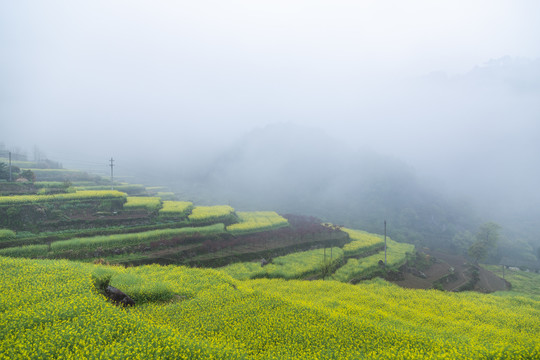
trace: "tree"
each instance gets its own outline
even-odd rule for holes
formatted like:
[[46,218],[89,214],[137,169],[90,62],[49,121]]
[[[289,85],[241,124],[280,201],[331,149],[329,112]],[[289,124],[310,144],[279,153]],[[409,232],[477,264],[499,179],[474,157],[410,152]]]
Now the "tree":
[[28,181],[33,182],[35,181],[35,174],[30,170],[25,170],[21,172],[20,177],[23,178],[27,179]]
[[0,180],[9,180],[9,170],[7,166],[4,162],[0,162]]
[[452,238],[451,243],[452,245],[461,252],[461,250],[464,254],[471,246],[474,242],[475,240],[474,236],[468,231],[467,230],[454,234],[456,235]]
[[485,258],[490,250],[495,247],[498,241],[499,237],[499,231],[501,227],[497,223],[489,222],[482,225],[479,230],[475,237],[476,239],[469,248],[468,251],[469,255],[474,259],[475,263],[477,263]]

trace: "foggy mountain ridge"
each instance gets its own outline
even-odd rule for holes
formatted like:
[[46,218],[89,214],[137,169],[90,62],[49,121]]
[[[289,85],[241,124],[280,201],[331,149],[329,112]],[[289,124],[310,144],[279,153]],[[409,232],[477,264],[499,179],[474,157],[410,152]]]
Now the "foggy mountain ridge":
[[407,121],[417,134],[402,126],[403,133],[412,136],[410,146],[399,140],[395,143],[403,149],[401,157],[412,163],[422,176],[434,176],[456,195],[463,194],[471,198],[478,205],[485,204],[482,209],[492,216],[506,216],[513,212],[519,212],[524,208],[538,208],[540,194],[535,190],[540,178],[540,156],[540,93],[540,59],[520,59],[506,57],[489,61],[465,73],[451,76],[441,73],[432,74],[417,81],[403,101],[409,105],[396,111],[390,111],[380,115],[385,117],[398,116],[407,112]]
[[367,150],[355,150],[321,131],[292,124],[276,124],[252,131],[209,164],[204,176],[197,176],[199,182],[194,186],[192,178],[182,178],[180,174],[167,176],[178,180],[167,184],[174,190],[189,197],[204,189],[205,195],[215,203],[228,203],[240,210],[272,209],[282,213],[295,213],[315,216],[334,223],[380,232],[380,225],[385,218],[394,225],[396,239],[419,243],[424,237],[427,242],[443,244],[450,241],[453,232],[474,226],[476,219],[464,201],[450,201],[427,185],[423,187],[412,167],[399,159]]
[[183,176],[177,171],[166,176],[175,180],[166,184],[179,194],[192,200],[210,203],[227,203],[239,210],[274,210],[279,212],[312,215],[333,223],[380,233],[382,221],[388,220],[393,238],[421,245],[452,248],[452,240],[455,235],[464,231],[475,232],[480,223],[487,221],[498,221],[503,227],[504,236],[501,242],[501,249],[526,252],[531,256],[539,245],[535,236],[539,232],[534,224],[534,211],[529,218],[518,218],[523,224],[508,216],[495,219],[482,210],[485,206],[474,202],[464,193],[458,195],[448,191],[434,179],[419,175],[413,166],[394,156],[383,155],[360,146],[356,149],[316,128],[305,127],[292,123],[279,123],[256,129],[240,138],[227,149],[216,155],[216,160],[207,162],[203,172],[195,172],[197,176]]
[[534,93],[540,91],[540,58],[531,59],[529,58],[516,58],[509,56],[489,60],[480,65],[475,66],[470,70],[463,73],[450,75],[443,71],[438,71],[432,72],[419,78],[422,81],[443,84],[447,86],[452,84],[456,85],[486,88],[501,88],[518,93],[522,95],[529,92]]
[[204,203],[230,203],[241,209],[264,209],[314,214],[330,220],[378,232],[385,216],[402,239],[418,242],[434,241],[446,244],[454,233],[466,229],[473,231],[479,219],[500,222],[510,238],[539,246],[540,191],[540,43],[538,39],[540,2],[530,0],[463,2],[359,2],[343,1],[319,3],[300,1],[272,2],[80,2],[19,0],[0,2],[0,142],[29,149],[36,145],[67,168],[85,167],[108,172],[108,160],[114,156],[117,175],[141,179],[148,184],[169,184],[181,197]]

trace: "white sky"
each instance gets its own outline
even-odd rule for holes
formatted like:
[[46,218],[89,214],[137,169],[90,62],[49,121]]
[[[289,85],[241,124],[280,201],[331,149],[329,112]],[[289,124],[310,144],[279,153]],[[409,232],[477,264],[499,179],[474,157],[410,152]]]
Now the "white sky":
[[[39,145],[46,149],[78,148],[83,152],[95,151],[104,155],[153,149],[158,152],[182,152],[186,145],[206,143],[205,147],[234,138],[258,126],[276,122],[292,122],[322,127],[337,135],[348,134],[350,142],[364,133],[363,143],[376,148],[381,141],[398,142],[401,134],[378,136],[382,130],[411,121],[407,116],[381,120],[380,109],[393,107],[395,99],[406,93],[402,81],[439,70],[452,74],[465,72],[489,60],[506,56],[540,58],[540,0],[466,0],[288,1],[39,1],[19,0],[0,2],[0,141],[17,146]],[[385,101],[386,94],[394,94],[391,101]]]

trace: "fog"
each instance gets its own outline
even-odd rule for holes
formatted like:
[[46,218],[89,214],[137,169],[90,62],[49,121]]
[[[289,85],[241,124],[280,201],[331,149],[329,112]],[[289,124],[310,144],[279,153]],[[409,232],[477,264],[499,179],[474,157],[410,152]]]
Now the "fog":
[[[347,198],[335,195],[351,187],[339,178],[358,179],[359,168],[378,162],[398,171],[372,171],[379,178],[407,179],[450,202],[464,200],[476,209],[477,217],[502,222],[519,233],[522,226],[531,227],[540,212],[540,156],[540,2],[530,0],[380,1],[153,1],[34,2],[24,0],[0,3],[0,140],[9,148],[40,149],[50,158],[72,167],[106,170],[109,157],[115,158],[119,175],[166,183],[178,192],[205,201],[229,201],[247,207],[261,206],[309,212],[314,203],[300,203],[314,192],[320,202],[339,198],[341,208],[348,209]],[[263,190],[274,195],[273,201],[247,202],[239,190],[250,188],[254,194]],[[293,182],[283,180],[284,169],[305,186],[292,188]],[[285,201],[293,191],[299,204],[296,208]],[[533,234],[528,230],[527,240],[538,241]],[[262,139],[256,145],[249,138]]]

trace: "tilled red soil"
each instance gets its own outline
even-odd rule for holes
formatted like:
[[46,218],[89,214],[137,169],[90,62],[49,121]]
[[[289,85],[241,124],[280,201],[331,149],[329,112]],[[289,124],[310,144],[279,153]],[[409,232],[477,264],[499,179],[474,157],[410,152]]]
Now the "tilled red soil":
[[[423,271],[427,278],[420,277],[407,272],[404,275],[404,280],[392,281],[401,287],[419,289],[428,289],[433,288],[433,283],[454,271],[455,279],[442,282],[443,288],[448,291],[456,291],[471,280],[471,266],[463,256],[449,254],[437,251],[425,251],[426,254],[436,259],[436,262],[429,268]],[[506,281],[487,270],[480,268],[479,273],[479,279],[473,290],[481,292],[488,293],[496,291],[503,291],[509,289],[509,285]]]

